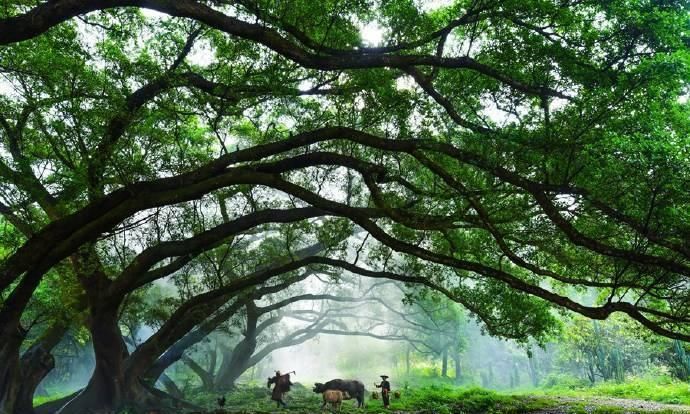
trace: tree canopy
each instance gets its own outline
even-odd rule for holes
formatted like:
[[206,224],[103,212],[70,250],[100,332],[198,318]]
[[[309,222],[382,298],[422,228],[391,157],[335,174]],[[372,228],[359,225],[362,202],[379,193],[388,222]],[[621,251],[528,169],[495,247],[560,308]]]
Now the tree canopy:
[[[0,411],[26,412],[20,400],[28,376],[24,350],[35,345],[48,353],[70,325],[88,326],[96,356],[96,369],[88,387],[60,411],[66,413],[145,400],[146,373],[168,349],[209,319],[297,283],[315,272],[345,272],[425,286],[464,306],[494,336],[541,342],[559,326],[554,311],[571,311],[598,320],[620,312],[659,335],[688,341],[690,259],[690,110],[687,99],[690,74],[690,15],[685,1],[567,0],[421,2],[417,1],[60,0],[9,2],[0,7],[0,250],[0,336],[0,360],[11,362],[0,368]],[[122,318],[140,303],[159,330],[131,353],[122,339]],[[173,291],[146,305],[147,292],[163,281],[174,284]],[[379,28],[381,40],[367,38],[365,28]]]

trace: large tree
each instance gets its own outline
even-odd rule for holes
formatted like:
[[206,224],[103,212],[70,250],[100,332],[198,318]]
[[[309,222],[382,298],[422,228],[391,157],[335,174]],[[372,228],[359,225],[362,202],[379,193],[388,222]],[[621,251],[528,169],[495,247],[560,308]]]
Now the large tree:
[[[119,316],[128,296],[161,278],[198,274],[212,282],[213,272],[188,272],[201,267],[201,256],[236,236],[280,223],[300,231],[285,230],[281,263],[262,262],[218,286],[207,283],[195,296],[215,295],[200,319],[179,325],[175,319],[196,304],[185,297],[169,322],[180,328],[160,327],[164,340],[126,358],[153,360],[228,301],[230,294],[309,265],[343,268],[362,274],[426,284],[460,303],[497,333],[510,337],[542,336],[553,327],[552,305],[599,320],[620,311],[658,334],[688,340],[687,277],[690,273],[688,166],[688,13],[684,2],[506,1],[459,0],[431,11],[412,1],[278,2],[168,0],[61,0],[5,4],[0,10],[0,117],[0,157],[2,233],[0,343],[0,409],[15,412],[23,376],[37,378],[20,364],[20,349],[27,339],[42,338],[44,352],[85,311],[98,362],[90,388],[105,397],[81,397],[89,407],[122,405],[135,395],[115,384],[137,384],[144,371],[127,378]],[[298,258],[292,252],[316,241],[350,244],[356,258],[334,253]],[[33,325],[47,287],[65,298],[53,305],[64,316]],[[362,22],[378,24],[383,30],[383,45],[365,45],[360,35]],[[598,290],[601,302],[582,304],[573,293],[579,289]],[[368,233],[366,241],[346,240],[355,224]],[[326,227],[303,224],[318,217],[334,217]],[[143,242],[112,241],[133,232]]]

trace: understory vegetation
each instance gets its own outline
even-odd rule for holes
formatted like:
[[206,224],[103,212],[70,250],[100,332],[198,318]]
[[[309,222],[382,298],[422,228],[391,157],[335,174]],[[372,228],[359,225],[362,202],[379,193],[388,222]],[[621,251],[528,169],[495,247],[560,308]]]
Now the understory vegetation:
[[654,401],[667,404],[680,404],[690,406],[690,384],[666,376],[631,377],[622,382],[613,381],[598,383],[592,386],[583,384],[574,385],[573,382],[567,381],[563,384],[557,383],[552,385],[524,391],[526,394],[539,395],[586,397],[604,396],[609,397],[635,399]]
[[[658,413],[689,412],[690,406],[685,411],[660,408],[622,407],[604,399],[600,401],[593,400],[588,402],[585,397],[600,397],[605,396],[638,399],[653,396],[650,400],[666,403],[688,403],[688,384],[674,384],[671,390],[657,396],[658,386],[652,381],[646,383],[646,387],[639,384],[622,385],[618,384],[614,392],[606,385],[587,389],[549,390],[533,389],[528,393],[499,392],[475,387],[459,387],[449,384],[426,385],[402,390],[400,398],[392,400],[390,411],[396,411],[445,414],[516,413],[538,412],[550,409],[559,409],[564,413],[641,413],[654,412]],[[275,404],[270,400],[270,394],[264,387],[246,385],[236,389],[226,395],[227,401],[224,409],[229,412],[276,412]],[[287,399],[290,408],[282,412],[308,413],[320,411],[322,400],[320,394],[315,394],[307,387],[298,384]],[[192,399],[211,413],[219,409],[215,402],[217,394],[198,393]],[[372,400],[369,393],[364,412],[373,413],[390,412],[382,408],[381,399]],[[350,401],[344,401],[341,411],[350,413],[363,412]],[[558,397],[573,397],[567,400]]]

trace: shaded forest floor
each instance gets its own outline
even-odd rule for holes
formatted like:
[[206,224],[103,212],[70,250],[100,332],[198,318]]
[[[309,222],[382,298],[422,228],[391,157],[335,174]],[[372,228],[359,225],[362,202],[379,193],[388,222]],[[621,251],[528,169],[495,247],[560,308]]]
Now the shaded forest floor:
[[[581,388],[562,384],[553,387],[517,390],[498,392],[480,388],[459,387],[445,383],[427,384],[397,390],[402,397],[392,400],[390,410],[383,409],[381,400],[372,398],[371,392],[367,392],[365,409],[356,409],[354,400],[343,402],[342,414],[497,414],[502,413],[567,414],[684,413],[690,414],[690,390],[687,383],[676,382],[666,383],[649,379],[633,379],[625,384],[601,383],[594,387]],[[241,385],[233,391],[225,394],[226,403],[222,410],[215,403],[220,394],[198,391],[187,393],[190,402],[201,408],[197,410],[183,410],[174,408],[162,409],[159,414],[261,414],[278,413],[287,414],[328,413],[321,410],[321,395],[313,393],[310,388],[296,384],[286,398],[289,408],[279,410],[270,399],[270,389],[255,385]],[[118,414],[133,414],[130,410]]]
[[[479,388],[470,389],[438,387],[401,390],[401,399],[393,399],[389,410],[384,410],[381,401],[368,396],[365,410],[355,409],[353,401],[345,401],[341,412],[347,414],[356,413],[435,414],[487,414],[510,413],[561,414],[612,414],[635,413],[690,413],[690,405],[667,404],[643,400],[593,396],[519,395],[506,395]],[[217,396],[211,395],[197,395],[195,402],[208,408],[205,413],[253,414],[282,413],[320,413],[321,396],[303,387],[297,386],[288,395],[286,400],[289,405],[288,409],[277,409],[270,400],[266,388],[249,388],[241,389],[226,395],[227,402],[223,410],[219,410],[212,404]]]

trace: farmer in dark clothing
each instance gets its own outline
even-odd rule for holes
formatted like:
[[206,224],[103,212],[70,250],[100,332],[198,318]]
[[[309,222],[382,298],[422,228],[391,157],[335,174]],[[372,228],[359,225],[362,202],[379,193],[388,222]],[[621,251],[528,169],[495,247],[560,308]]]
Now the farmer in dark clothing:
[[286,408],[287,404],[283,400],[283,395],[290,390],[290,387],[292,384],[289,373],[287,374],[281,375],[280,371],[276,371],[276,375],[273,377],[268,379],[267,387],[271,388],[270,387],[271,384],[275,384],[272,393],[271,399],[276,401],[278,407],[282,407]]
[[384,408],[389,408],[389,404],[391,387],[389,382],[387,381],[388,377],[387,375],[381,375],[382,380],[380,384],[374,384],[377,388],[381,388],[382,389],[381,393],[384,406]]

